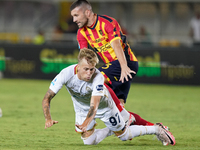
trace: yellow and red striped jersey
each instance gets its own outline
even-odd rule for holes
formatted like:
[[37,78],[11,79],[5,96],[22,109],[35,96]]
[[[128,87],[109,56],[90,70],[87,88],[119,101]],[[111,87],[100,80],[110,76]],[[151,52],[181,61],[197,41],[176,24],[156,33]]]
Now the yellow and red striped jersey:
[[88,43],[93,48],[102,59],[105,63],[108,63],[118,59],[115,53],[113,48],[111,46],[112,41],[117,40],[115,39],[120,39],[122,48],[123,48],[126,58],[131,61],[137,61],[137,60],[126,40],[126,36],[122,33],[121,28],[117,21],[113,18],[105,15],[97,15],[97,19],[91,27],[86,26],[79,29],[77,35],[77,40],[79,44],[80,49],[84,48],[88,48]]

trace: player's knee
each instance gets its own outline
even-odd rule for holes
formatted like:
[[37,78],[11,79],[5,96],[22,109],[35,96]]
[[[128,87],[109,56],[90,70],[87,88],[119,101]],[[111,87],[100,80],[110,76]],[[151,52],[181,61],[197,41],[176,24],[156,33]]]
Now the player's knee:
[[87,140],[83,139],[84,146],[85,145],[96,145],[95,140],[89,140],[85,139]]
[[95,139],[88,137],[86,138],[82,138],[84,145],[96,145]]
[[96,143],[96,134],[93,134],[87,137],[81,137],[81,138],[83,141],[84,145],[95,145],[99,143]]
[[127,128],[126,127],[126,131],[122,134],[117,137],[123,141],[126,141],[130,139],[132,139],[131,132],[129,130],[131,129]]
[[125,103],[124,99],[119,99],[122,105],[123,105],[124,107]]

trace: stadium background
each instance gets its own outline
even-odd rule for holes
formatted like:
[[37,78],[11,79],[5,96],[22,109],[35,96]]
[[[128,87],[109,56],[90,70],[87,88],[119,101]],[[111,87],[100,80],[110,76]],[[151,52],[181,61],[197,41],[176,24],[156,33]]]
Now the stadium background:
[[[134,81],[140,83],[156,83],[179,84],[183,84],[200,85],[198,78],[200,74],[199,57],[200,59],[200,50],[199,46],[195,46],[189,34],[190,26],[190,21],[196,12],[200,11],[200,2],[196,0],[175,0],[171,1],[159,0],[124,0],[126,1],[114,0],[103,1],[97,0],[91,0],[94,12],[100,14],[105,14],[113,17],[117,19],[128,38],[128,41],[139,61],[140,68],[137,76]],[[76,58],[78,53],[78,46],[76,40],[76,26],[72,22],[69,9],[72,2],[71,0],[51,0],[47,1],[43,0],[7,1],[1,0],[0,6],[0,78],[18,78],[41,79],[51,79],[63,68],[69,65],[77,62]]]
[[[0,150],[64,150],[68,149],[79,150],[86,150],[90,149],[99,150],[119,150],[123,149],[150,150],[199,150],[200,144],[200,130],[199,126],[200,122],[199,116],[200,100],[199,60],[200,47],[192,45],[192,41],[189,35],[189,21],[200,8],[200,4],[199,0],[111,0],[91,0],[94,11],[101,14],[106,14],[115,17],[120,23],[127,34],[129,42],[140,63],[140,70],[131,87],[128,97],[128,101],[125,108],[138,114],[143,118],[153,122],[160,122],[169,127],[176,139],[176,144],[174,147],[170,146],[165,147],[152,135],[137,137],[130,141],[123,142],[113,136],[107,138],[97,145],[89,146],[84,145],[80,135],[75,133],[74,129],[75,119],[73,105],[69,94],[64,87],[60,91],[51,102],[51,117],[60,123],[44,130],[45,121],[42,109],[42,100],[49,86],[53,76],[62,68],[66,66],[77,62],[78,47],[76,40],[76,34],[72,33],[72,28],[70,20],[66,20],[69,16],[69,7],[72,1],[48,0],[0,0],[0,78],[0,105],[3,115],[0,119]],[[144,26],[148,33],[147,39],[143,40],[143,36],[139,35],[140,26]],[[97,128],[105,128],[103,121],[97,120],[98,125]],[[37,36],[39,30],[44,32],[44,36]],[[147,83],[165,83],[163,84],[145,84]]]

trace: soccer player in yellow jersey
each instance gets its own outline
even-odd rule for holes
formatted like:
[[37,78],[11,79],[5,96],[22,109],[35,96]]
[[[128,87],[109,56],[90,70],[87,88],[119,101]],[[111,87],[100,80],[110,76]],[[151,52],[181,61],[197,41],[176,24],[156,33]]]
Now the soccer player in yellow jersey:
[[102,59],[105,63],[105,65],[99,68],[99,69],[105,78],[105,82],[112,88],[123,105],[125,103],[130,87],[133,78],[138,70],[138,63],[137,59],[130,48],[126,40],[126,36],[122,32],[120,27],[118,23],[115,19],[105,15],[100,15],[93,13],[92,8],[89,2],[85,0],[78,0],[71,5],[71,13],[74,22],[78,25],[79,29],[77,34],[77,38],[80,48],[80,49],[87,48],[89,43],[96,52]]
[[[122,104],[126,103],[127,96],[131,85],[132,79],[136,74],[138,70],[138,62],[136,58],[126,40],[126,36],[122,32],[120,26],[117,21],[113,18],[105,15],[100,15],[96,14],[92,11],[92,7],[90,3],[86,0],[77,0],[71,5],[70,9],[73,20],[78,26],[79,28],[77,35],[77,39],[79,44],[80,49],[88,48],[88,43],[92,47],[101,58],[104,62],[106,64],[99,68],[100,72],[104,75],[104,82],[113,89],[108,92],[110,92],[119,110],[120,110],[120,105],[119,99]],[[134,124],[141,125],[154,125],[154,123],[149,122],[143,119],[138,115],[134,113],[130,112],[135,118]],[[118,100],[114,98],[117,94]]]

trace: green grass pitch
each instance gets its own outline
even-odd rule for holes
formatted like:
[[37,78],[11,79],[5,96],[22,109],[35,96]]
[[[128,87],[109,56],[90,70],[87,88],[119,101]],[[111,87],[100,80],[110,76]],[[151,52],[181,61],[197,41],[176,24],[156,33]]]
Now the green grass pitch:
[[[164,149],[173,150],[195,150],[200,149],[200,86],[188,86],[166,85],[140,84],[132,84],[125,109],[135,112],[145,119],[154,122],[161,122],[165,125],[169,126],[176,139],[176,146],[162,146],[161,142],[154,138],[153,134],[134,138],[132,141],[122,141],[116,137],[112,136],[105,139],[97,145],[89,146],[84,146],[79,134],[74,131],[74,122],[75,124],[73,105],[67,90],[63,87],[59,93],[54,98],[51,103],[51,114],[53,119],[60,122],[48,129],[44,129],[45,122],[42,109],[42,100],[49,86],[51,81],[47,80],[35,80],[13,79],[0,79],[0,108],[2,109],[3,115],[0,119],[0,150],[61,150],[86,150],[90,149],[105,150],[128,150],[132,149],[139,150],[160,150]],[[97,120],[98,124],[97,128],[102,128],[106,126],[99,120]]]

